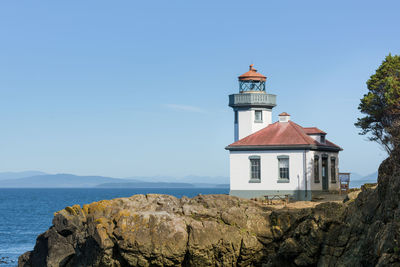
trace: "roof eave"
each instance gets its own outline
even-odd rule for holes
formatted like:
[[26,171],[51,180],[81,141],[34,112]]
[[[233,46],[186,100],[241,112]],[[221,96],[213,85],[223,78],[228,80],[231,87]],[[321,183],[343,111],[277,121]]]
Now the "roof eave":
[[241,146],[232,146],[230,145],[224,148],[227,150],[232,151],[243,151],[264,150],[302,150],[309,149],[307,150],[327,151],[333,151],[338,152],[344,150],[340,147],[327,146],[313,145],[267,145]]
[[326,135],[328,134],[324,132],[321,132],[317,133],[305,133],[308,135]]

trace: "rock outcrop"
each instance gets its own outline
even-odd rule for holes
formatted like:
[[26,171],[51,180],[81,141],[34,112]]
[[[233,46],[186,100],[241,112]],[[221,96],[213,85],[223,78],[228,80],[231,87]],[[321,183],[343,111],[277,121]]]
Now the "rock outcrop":
[[55,214],[52,227],[38,237],[34,250],[19,257],[19,266],[389,266],[400,266],[400,176],[399,161],[393,156],[382,163],[379,172],[379,185],[375,188],[364,188],[355,199],[351,199],[345,203],[324,203],[312,208],[275,210],[253,201],[225,195],[208,195],[198,196],[191,199],[184,197],[180,199],[166,195],[136,195],[131,197],[97,202],[88,205],[68,207]]
[[340,204],[330,203],[320,205],[314,209],[294,210],[273,210],[253,201],[225,195],[210,195],[198,196],[191,199],[184,197],[180,199],[166,195],[136,195],[131,197],[97,202],[81,207],[77,205],[60,211],[55,214],[52,227],[47,231],[38,237],[34,251],[21,255],[19,262],[19,266],[194,266],[247,266],[270,262],[272,264],[284,262],[304,265],[315,263],[321,251],[320,245],[325,238],[327,230],[332,226],[340,223],[344,207]]

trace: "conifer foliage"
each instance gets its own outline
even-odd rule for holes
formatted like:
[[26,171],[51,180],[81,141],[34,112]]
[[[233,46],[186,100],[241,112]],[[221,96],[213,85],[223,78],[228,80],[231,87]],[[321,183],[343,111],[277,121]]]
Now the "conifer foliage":
[[367,82],[368,92],[361,100],[358,109],[367,116],[359,118],[355,125],[361,129],[360,135],[369,134],[369,140],[375,141],[381,144],[389,154],[395,149],[399,149],[400,145],[400,56],[389,54],[376,71]]

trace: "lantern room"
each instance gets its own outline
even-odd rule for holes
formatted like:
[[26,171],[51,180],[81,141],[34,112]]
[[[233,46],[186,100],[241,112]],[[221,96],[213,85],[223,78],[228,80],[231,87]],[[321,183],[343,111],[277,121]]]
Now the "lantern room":
[[259,92],[257,93],[264,92],[265,94],[265,88],[266,76],[262,75],[263,74],[258,73],[253,64],[252,63],[249,67],[249,71],[245,73],[238,77],[239,83],[239,89],[240,93],[249,92]]
[[251,63],[249,71],[238,77],[240,86],[239,93],[229,95],[229,106],[233,108],[234,114],[234,140],[236,141],[245,137],[268,126],[272,121],[272,108],[276,106],[276,95],[266,93],[265,87],[266,77],[255,70]]

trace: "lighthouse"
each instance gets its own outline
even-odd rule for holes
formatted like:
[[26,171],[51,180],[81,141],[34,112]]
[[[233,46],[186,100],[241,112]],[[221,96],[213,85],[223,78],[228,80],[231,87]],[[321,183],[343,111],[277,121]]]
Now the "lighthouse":
[[252,63],[249,67],[249,71],[243,74],[238,77],[239,83],[239,93],[229,95],[229,106],[233,108],[234,114],[234,140],[235,142],[247,136],[268,126],[272,121],[272,108],[276,106],[276,95],[270,94],[267,93],[265,88],[266,76],[259,74]]
[[338,180],[339,166],[339,153],[343,148],[326,139],[327,133],[316,127],[303,127],[293,121],[288,113],[284,112],[280,113],[276,122],[272,123],[272,110],[276,105],[276,95],[268,94],[265,87],[267,77],[259,73],[251,64],[249,71],[238,77],[239,83],[239,93],[229,95],[229,106],[233,108],[234,114],[234,142],[225,148],[229,150],[230,164],[230,195],[247,198],[283,197],[287,199],[292,198],[300,200],[311,200],[313,191],[340,191],[340,184]]

